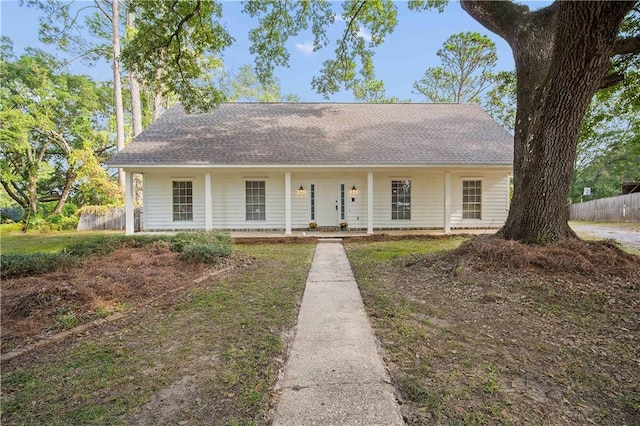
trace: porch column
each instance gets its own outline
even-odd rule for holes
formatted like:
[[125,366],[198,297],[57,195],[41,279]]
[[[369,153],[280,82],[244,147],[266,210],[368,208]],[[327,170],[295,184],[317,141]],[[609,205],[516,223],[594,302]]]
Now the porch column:
[[451,234],[451,225],[450,221],[451,217],[451,171],[445,171],[444,176],[444,234]]
[[125,235],[133,235],[135,230],[134,203],[134,173],[126,170],[125,175]]
[[368,172],[367,177],[367,234],[373,234],[373,227],[374,229],[373,220],[373,210],[374,202],[373,204],[374,197],[373,172]]
[[211,177],[211,172],[207,171],[205,174],[205,183],[204,187],[205,195],[204,199],[205,205],[205,231],[209,231],[213,229],[212,204],[212,197],[211,190],[212,186]]
[[291,235],[292,233],[291,215],[292,211],[291,188],[291,172],[285,172],[285,235]]

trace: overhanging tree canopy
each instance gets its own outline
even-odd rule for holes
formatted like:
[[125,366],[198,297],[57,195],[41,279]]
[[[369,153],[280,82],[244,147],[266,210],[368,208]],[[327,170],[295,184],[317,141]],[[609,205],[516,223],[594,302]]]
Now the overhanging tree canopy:
[[640,52],[640,40],[638,36],[625,39],[617,39],[622,20],[633,8],[637,2],[558,2],[532,13],[527,7],[508,2],[484,2],[462,1],[462,7],[480,23],[506,40],[513,50],[517,77],[517,107],[514,143],[514,197],[507,222],[500,232],[503,237],[531,243],[558,242],[574,235],[568,224],[567,201],[575,162],[577,142],[582,122],[591,99],[598,89],[620,82],[623,75],[610,72],[612,65],[611,59],[615,54]]

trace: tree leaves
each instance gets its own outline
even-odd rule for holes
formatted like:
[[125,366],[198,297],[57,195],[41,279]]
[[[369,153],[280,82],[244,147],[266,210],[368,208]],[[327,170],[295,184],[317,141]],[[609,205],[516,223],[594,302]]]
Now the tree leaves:
[[[53,57],[40,51],[31,49],[16,60],[9,54],[4,54],[0,66],[0,84],[2,91],[0,102],[0,144],[3,155],[0,159],[1,183],[9,195],[24,208],[35,212],[39,200],[58,200],[65,189],[70,190],[75,180],[68,181],[67,176],[75,176],[77,170],[87,163],[80,158],[95,157],[96,152],[102,153],[112,147],[112,142],[105,135],[111,113],[111,92],[108,86],[96,83],[84,76],[72,75],[58,71],[59,64]],[[101,167],[101,174],[95,173],[94,178],[111,179]]]
[[221,16],[221,6],[216,2],[201,0],[194,1],[184,0],[177,0],[170,2],[162,0],[135,0],[128,5],[136,12],[136,32],[128,40],[124,47],[122,54],[125,67],[129,70],[138,73],[146,83],[152,86],[153,90],[166,96],[173,94],[178,96],[187,111],[212,109],[224,100],[224,96],[213,80],[211,71],[222,66],[222,62],[217,56],[234,41],[218,20]]
[[221,72],[219,79],[219,86],[225,96],[226,101],[231,102],[299,102],[299,96],[292,94],[282,95],[280,85],[278,80],[274,79],[269,83],[263,84],[256,75],[250,65],[243,65],[236,74],[225,71]]
[[334,23],[335,15],[331,7],[331,2],[324,0],[315,1],[311,0],[296,2],[292,2],[281,0],[248,0],[243,3],[243,12],[254,18],[259,19],[257,27],[249,31],[249,38],[251,42],[250,53],[256,55],[255,64],[256,76],[265,84],[272,83],[274,68],[279,67],[288,67],[290,55],[286,47],[287,41],[310,27],[314,38],[313,45],[315,51],[327,45],[328,41],[326,32],[328,26]]
[[492,72],[497,60],[496,45],[487,37],[475,32],[466,32],[452,35],[445,42],[442,49],[438,50],[437,54],[441,61],[442,65],[438,67],[431,67],[426,70],[422,79],[414,83],[413,87],[431,102],[447,102],[451,103],[472,102],[480,102],[482,94],[496,82],[496,75]]

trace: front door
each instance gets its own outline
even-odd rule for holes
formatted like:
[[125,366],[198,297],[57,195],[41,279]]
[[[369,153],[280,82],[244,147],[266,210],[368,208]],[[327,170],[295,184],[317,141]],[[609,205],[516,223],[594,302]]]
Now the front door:
[[318,226],[336,227],[339,223],[339,202],[340,198],[338,182],[332,181],[322,181],[318,183],[318,203],[317,207],[318,215]]

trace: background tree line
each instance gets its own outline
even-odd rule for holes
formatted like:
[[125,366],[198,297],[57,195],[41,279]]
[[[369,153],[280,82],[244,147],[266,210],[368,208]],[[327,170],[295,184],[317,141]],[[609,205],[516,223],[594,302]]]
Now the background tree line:
[[[209,2],[200,3],[182,2],[179,10],[172,11],[169,2],[146,2],[99,0],[74,8],[72,3],[64,3],[53,0],[27,0],[24,5],[41,9],[40,40],[56,47],[60,55],[55,56],[36,49],[28,49],[18,57],[14,55],[12,41],[3,36],[0,56],[1,107],[0,114],[1,181],[0,202],[4,219],[24,219],[26,225],[32,222],[42,228],[75,229],[77,222],[76,209],[86,205],[118,205],[123,203],[123,176],[110,174],[104,163],[155,119],[175,99],[194,99],[187,106],[205,98],[209,107],[223,101],[298,101],[295,94],[282,95],[278,79],[262,84],[248,64],[235,71],[227,70],[215,53],[206,51],[207,42],[220,27],[215,21],[197,22],[191,20],[187,26],[195,28],[189,37],[180,37],[178,46],[166,45],[167,49],[181,49],[186,52],[178,63],[161,62],[153,74],[147,73],[143,79],[134,67],[123,63],[123,58],[135,56],[137,36],[156,24],[156,14],[163,13],[179,20],[195,11],[210,16],[219,16],[219,6]],[[84,75],[73,75],[66,70],[69,63],[78,59],[91,66],[102,59],[111,62],[114,72],[112,82],[97,82]],[[212,84],[203,89],[184,83],[205,77]],[[181,76],[178,86],[169,84],[162,77],[177,73]],[[224,48],[230,38],[225,36],[214,41]],[[176,20],[168,28],[177,26]]]

